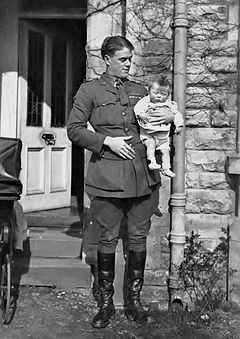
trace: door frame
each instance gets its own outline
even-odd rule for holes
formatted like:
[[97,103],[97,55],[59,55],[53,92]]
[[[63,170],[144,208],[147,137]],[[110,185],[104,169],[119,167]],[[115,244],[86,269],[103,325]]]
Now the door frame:
[[[55,129],[51,125],[51,104],[52,78],[52,48],[53,40],[52,38],[55,34],[56,30],[51,28],[47,24],[41,25],[38,20],[19,20],[19,46],[18,50],[19,56],[18,83],[18,95],[17,118],[17,137],[24,139],[23,132],[23,126],[27,127],[25,114],[22,113],[22,105],[27,105],[27,96],[26,83],[28,76],[28,59],[27,55],[28,47],[28,41],[27,36],[29,29],[33,28],[33,30],[41,32],[44,36],[44,45],[43,86],[43,108],[42,106],[43,113],[42,126],[36,127],[36,134],[40,130],[44,130],[47,124],[46,130]],[[72,40],[66,38],[66,63],[65,98],[65,121],[67,121],[71,98],[72,78]],[[70,189],[68,203],[69,207],[71,203],[71,183],[72,167],[70,159],[66,158],[69,163],[70,170],[69,178],[65,179],[68,187],[70,182],[70,187],[67,191]],[[25,171],[22,175],[23,181],[23,196],[27,196],[27,170],[25,167]],[[51,174],[45,172],[45,179]],[[26,162],[26,157],[24,153],[23,158]],[[58,35],[63,36],[57,30]],[[66,127],[61,127],[62,129],[66,129]],[[48,170],[51,170],[50,166]],[[56,208],[55,206],[50,208]],[[69,150],[69,145],[67,147]],[[66,207],[65,205],[61,207]]]

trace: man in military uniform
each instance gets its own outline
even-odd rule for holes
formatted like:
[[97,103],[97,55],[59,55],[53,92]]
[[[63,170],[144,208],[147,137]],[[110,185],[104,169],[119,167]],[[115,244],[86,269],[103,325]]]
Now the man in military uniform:
[[[86,191],[95,198],[91,201],[90,214],[93,218],[92,222],[97,223],[101,229],[98,250],[98,275],[101,300],[99,310],[91,324],[98,329],[107,326],[115,311],[112,298],[114,291],[113,285],[115,266],[115,251],[119,236],[119,230],[123,217],[127,220],[128,257],[127,262],[127,303],[125,312],[128,318],[141,323],[147,320],[147,315],[140,302],[140,294],[143,284],[146,255],[146,239],[150,226],[150,219],[156,206],[154,198],[160,180],[159,171],[149,171],[147,164],[145,147],[141,142],[139,136],[139,128],[133,111],[133,107],[139,99],[146,95],[146,89],[141,85],[127,79],[131,63],[134,46],[125,38],[120,36],[105,37],[101,49],[102,57],[106,65],[106,72],[98,79],[82,84],[75,97],[73,108],[70,115],[68,125],[68,136],[73,143],[92,151],[92,155],[88,167],[86,182]],[[161,123],[170,123],[174,117],[168,117],[163,114]],[[94,127],[94,132],[87,129],[87,121]]]

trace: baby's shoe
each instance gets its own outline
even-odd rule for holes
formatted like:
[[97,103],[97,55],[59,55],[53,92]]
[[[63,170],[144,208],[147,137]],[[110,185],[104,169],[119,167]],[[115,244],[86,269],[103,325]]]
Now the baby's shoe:
[[161,171],[163,175],[167,176],[171,178],[174,178],[175,177],[175,173],[169,169],[162,169],[162,171]]
[[148,165],[149,169],[152,170],[159,170],[161,167],[161,165],[157,164],[157,162],[152,160]]

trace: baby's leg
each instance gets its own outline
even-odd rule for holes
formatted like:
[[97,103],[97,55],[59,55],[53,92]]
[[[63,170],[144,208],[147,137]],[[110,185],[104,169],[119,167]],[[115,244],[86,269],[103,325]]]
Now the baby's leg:
[[171,165],[170,162],[170,152],[169,147],[164,147],[164,146],[160,148],[162,155],[162,174],[172,178],[175,177],[175,173],[170,170]]
[[146,145],[147,151],[147,158],[150,162],[148,166],[150,170],[159,169],[162,167],[156,162],[155,154],[156,146],[156,142],[154,138],[150,136],[144,140],[144,144]]

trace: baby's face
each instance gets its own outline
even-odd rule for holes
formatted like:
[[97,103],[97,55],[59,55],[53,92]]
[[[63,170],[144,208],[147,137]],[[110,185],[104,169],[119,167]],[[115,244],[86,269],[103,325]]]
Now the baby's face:
[[153,83],[151,88],[149,92],[150,100],[151,102],[155,103],[162,102],[166,101],[169,95],[169,87],[167,86],[159,86],[158,83]]

